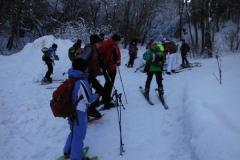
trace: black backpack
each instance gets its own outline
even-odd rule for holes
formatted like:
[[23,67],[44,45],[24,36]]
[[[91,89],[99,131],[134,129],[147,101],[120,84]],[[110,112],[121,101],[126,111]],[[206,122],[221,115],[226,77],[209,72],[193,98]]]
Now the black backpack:
[[41,50],[43,54],[42,59],[44,61],[50,60],[49,59],[50,52],[47,47],[43,47]]

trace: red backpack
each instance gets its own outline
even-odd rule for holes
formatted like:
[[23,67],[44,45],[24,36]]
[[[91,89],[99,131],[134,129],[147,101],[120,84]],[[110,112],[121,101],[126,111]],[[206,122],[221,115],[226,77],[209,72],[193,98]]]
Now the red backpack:
[[72,115],[76,115],[76,107],[77,103],[84,97],[80,96],[80,98],[74,103],[72,103],[72,92],[75,82],[80,79],[72,78],[70,78],[66,80],[53,92],[52,96],[52,100],[50,102],[50,106],[54,116],[57,117],[61,117],[65,118],[70,116]]

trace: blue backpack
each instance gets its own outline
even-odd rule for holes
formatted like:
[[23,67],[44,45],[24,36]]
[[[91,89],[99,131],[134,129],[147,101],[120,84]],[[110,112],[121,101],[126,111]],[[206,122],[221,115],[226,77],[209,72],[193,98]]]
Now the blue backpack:
[[146,60],[146,58],[148,51],[146,51],[143,55],[143,59]]

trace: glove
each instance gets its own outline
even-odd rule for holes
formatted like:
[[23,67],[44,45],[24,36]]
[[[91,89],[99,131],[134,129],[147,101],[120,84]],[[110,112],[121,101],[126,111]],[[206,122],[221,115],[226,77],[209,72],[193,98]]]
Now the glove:
[[50,105],[51,107],[54,106],[55,102],[54,100],[50,100]]
[[58,55],[54,55],[54,59],[56,60],[60,60],[59,59]]

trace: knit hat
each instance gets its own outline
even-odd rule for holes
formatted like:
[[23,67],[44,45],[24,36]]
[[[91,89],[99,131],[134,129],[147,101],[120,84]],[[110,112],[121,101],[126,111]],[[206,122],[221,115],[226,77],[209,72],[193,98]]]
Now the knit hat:
[[88,66],[88,65],[87,61],[86,61],[81,58],[77,58],[79,59],[75,59],[72,64],[72,68],[75,70],[79,70],[85,72],[85,71]]
[[118,34],[114,34],[111,38],[112,40],[116,42],[116,41],[120,41],[121,39],[121,38]]
[[79,38],[76,43],[81,44],[82,42],[81,38],[80,40]]
[[102,42],[102,38],[98,35],[96,34],[94,34],[90,36],[90,40],[91,44],[94,44],[98,42]]
[[104,33],[100,33],[99,35],[100,37],[104,37],[106,35]]
[[52,46],[52,48],[58,48],[57,44],[54,43]]

